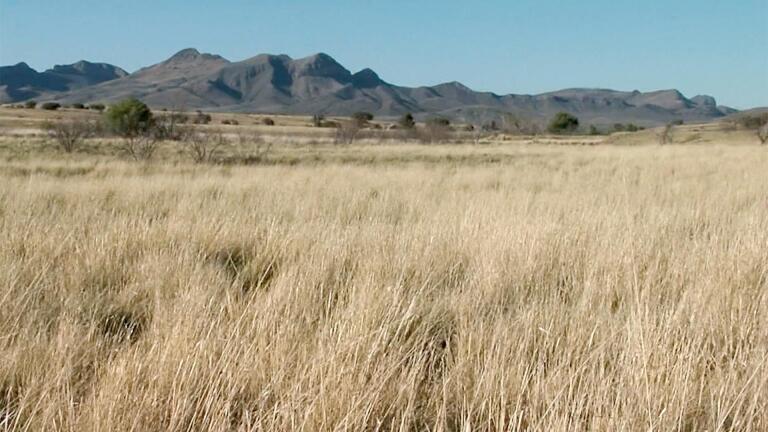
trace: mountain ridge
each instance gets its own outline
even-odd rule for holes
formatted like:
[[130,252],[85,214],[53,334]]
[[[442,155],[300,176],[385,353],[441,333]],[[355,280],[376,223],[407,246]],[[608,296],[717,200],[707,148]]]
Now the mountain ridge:
[[[510,113],[541,123],[559,111],[567,111],[577,116],[586,124],[608,124],[630,122],[643,126],[652,126],[675,120],[694,121],[710,121],[738,112],[733,109],[717,105],[715,98],[707,95],[698,95],[690,99],[674,89],[647,92],[584,88],[570,88],[536,95],[500,94],[476,91],[456,81],[429,86],[409,87],[394,85],[381,78],[373,69],[366,68],[353,73],[325,52],[293,60],[289,55],[262,54],[239,61],[231,61],[215,54],[203,53],[192,47],[178,52],[164,61],[138,70],[130,75],[111,65],[100,64],[102,69],[115,68],[113,73],[96,78],[93,63],[58,66],[41,74],[63,75],[65,85],[51,85],[47,92],[36,92],[41,96],[64,103],[110,103],[128,97],[136,97],[156,108],[187,109],[278,114],[304,114],[349,115],[357,111],[368,111],[380,117],[394,117],[410,112],[418,117],[443,116],[465,121],[486,121],[499,119]],[[1,68],[8,77],[0,77],[0,91],[4,81],[19,84],[34,78],[28,65],[22,64]],[[16,85],[16,101],[30,98],[22,86]],[[88,82],[80,76],[87,76],[99,82]]]
[[0,67],[0,103],[16,102],[36,98],[50,98],[59,93],[72,91],[128,76],[128,72],[116,66],[105,63],[93,63],[83,60],[67,65],[56,65],[42,72],[37,71],[24,62],[17,63],[16,65]]

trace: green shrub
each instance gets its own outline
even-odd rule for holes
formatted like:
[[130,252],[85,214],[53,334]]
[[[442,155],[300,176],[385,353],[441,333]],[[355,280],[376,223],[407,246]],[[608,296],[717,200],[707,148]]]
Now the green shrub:
[[410,113],[405,113],[400,119],[398,123],[401,128],[404,129],[412,129],[414,128],[416,124],[413,115]]
[[62,107],[59,103],[53,102],[46,102],[41,105],[41,109],[53,111],[57,110]]
[[558,134],[563,133],[571,133],[575,132],[578,128],[579,124],[579,120],[574,116],[568,113],[564,112],[558,112],[553,118],[549,124],[548,129],[550,133]]
[[358,125],[362,126],[366,124],[374,119],[374,115],[372,113],[366,112],[357,112],[352,115],[353,122],[354,120]]
[[35,109],[37,105],[37,102],[35,101],[27,101],[26,103],[25,101],[24,107],[28,109]]
[[147,132],[152,128],[153,122],[153,116],[151,111],[147,105],[140,101],[134,98],[129,98],[111,106],[104,116],[105,123],[109,130],[118,135],[124,137],[135,137],[143,134]]

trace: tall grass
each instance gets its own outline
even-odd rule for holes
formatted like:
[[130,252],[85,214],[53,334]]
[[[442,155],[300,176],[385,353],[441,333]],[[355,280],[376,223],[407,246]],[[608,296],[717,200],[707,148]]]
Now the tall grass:
[[768,431],[768,153],[756,147],[712,147],[572,148],[525,150],[494,165],[439,163],[247,167],[139,166],[110,161],[84,167],[75,162],[26,161],[27,171],[9,163],[0,167],[0,423],[2,430],[166,430],[183,431],[308,430],[558,431],[593,430]]

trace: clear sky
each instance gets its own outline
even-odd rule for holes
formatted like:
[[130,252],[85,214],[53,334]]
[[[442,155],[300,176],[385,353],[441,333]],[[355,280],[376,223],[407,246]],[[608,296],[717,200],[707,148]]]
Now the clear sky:
[[327,52],[353,72],[371,66],[384,80],[401,85],[428,85],[457,80],[474,89],[506,93],[537,93],[572,87],[595,87],[642,91],[676,88],[688,96],[711,94],[722,104],[743,108],[768,105],[768,0],[589,0],[577,1],[527,0],[443,1],[431,0],[327,0],[323,1],[273,0],[0,0],[0,64],[7,65],[24,61],[38,70],[83,59],[112,63],[131,71],[163,60],[182,48],[193,47],[238,61],[263,52],[301,57],[317,52]]

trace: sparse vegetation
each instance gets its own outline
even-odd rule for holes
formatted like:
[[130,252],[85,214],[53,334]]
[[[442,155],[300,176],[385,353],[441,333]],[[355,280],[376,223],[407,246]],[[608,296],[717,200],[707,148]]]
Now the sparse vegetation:
[[24,108],[29,109],[35,109],[37,105],[37,102],[35,101],[28,101],[24,103]]
[[748,114],[740,116],[737,121],[739,125],[746,129],[755,131],[755,132],[762,146],[768,142],[768,112],[759,114],[751,115]]
[[209,124],[212,120],[212,118],[210,114],[204,113],[198,109],[192,123],[196,124],[205,125]]
[[266,126],[274,126],[275,124],[275,123],[273,119],[266,117],[268,118],[263,118],[261,121],[262,124]]
[[190,120],[185,114],[178,112],[170,112],[166,111],[162,114],[157,116],[153,115],[151,123],[151,133],[159,140],[184,141],[189,133],[194,129],[183,126]]
[[419,137],[422,142],[434,144],[435,143],[443,142],[449,139],[451,135],[451,123],[449,119],[441,117],[434,117],[427,120],[424,129],[420,131]]
[[626,131],[627,132],[635,132],[644,129],[632,123],[624,124],[620,123],[616,123],[615,125],[614,123],[614,130],[618,132]]
[[77,149],[83,140],[93,135],[96,131],[96,127],[92,122],[85,120],[79,120],[68,120],[48,121],[44,124],[44,128],[52,139],[56,142],[61,149],[67,153],[71,153]]
[[535,135],[540,132],[540,128],[535,122],[511,113],[505,113],[502,118],[502,130],[506,133],[516,135]]
[[739,125],[747,129],[756,130],[768,122],[768,112],[753,115],[751,114],[746,114],[738,117],[737,122]]
[[184,135],[184,143],[186,148],[192,159],[196,163],[206,163],[213,162],[219,150],[228,144],[228,140],[222,132],[208,133],[190,131]]
[[342,122],[336,129],[334,142],[337,144],[344,144],[348,145],[353,143],[358,136],[363,126],[355,119],[350,120]]
[[88,105],[88,109],[101,112],[105,110],[105,108],[106,108],[104,104],[97,103],[93,103]]

